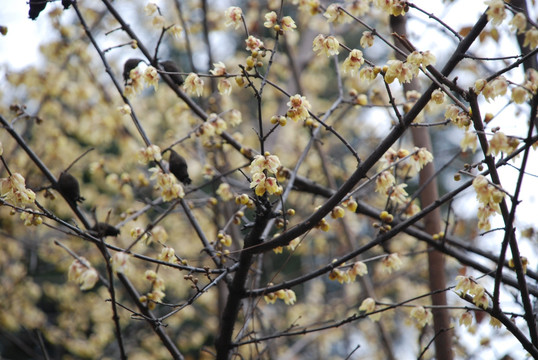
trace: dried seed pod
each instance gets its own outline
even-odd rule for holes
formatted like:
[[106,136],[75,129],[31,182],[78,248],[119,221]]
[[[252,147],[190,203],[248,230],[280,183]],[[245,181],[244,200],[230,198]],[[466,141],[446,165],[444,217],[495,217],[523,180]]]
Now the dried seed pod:
[[188,170],[188,166],[185,159],[176,152],[170,148],[169,167],[170,171],[178,180],[187,185],[192,182],[189,177]]
[[127,83],[130,78],[130,71],[138,66],[139,63],[144,61],[142,59],[134,58],[130,58],[124,63],[123,76],[125,83]]
[[182,75],[177,73],[182,72],[178,65],[173,61],[171,60],[161,61],[160,63],[165,71],[171,74],[168,74],[172,80],[176,85],[180,86],[183,84],[184,80]]
[[107,223],[103,222],[97,222],[90,230],[92,234],[96,237],[102,238],[110,236],[116,237],[120,234],[120,230],[113,226]]
[[66,172],[62,172],[58,180],[58,190],[66,199],[75,203],[77,202],[81,202],[85,200],[84,198],[80,196],[80,189],[78,181],[75,177],[70,174]]
[[35,20],[39,15],[45,8],[48,2],[48,0],[30,0],[29,3],[30,8],[29,11],[29,18],[33,20]]

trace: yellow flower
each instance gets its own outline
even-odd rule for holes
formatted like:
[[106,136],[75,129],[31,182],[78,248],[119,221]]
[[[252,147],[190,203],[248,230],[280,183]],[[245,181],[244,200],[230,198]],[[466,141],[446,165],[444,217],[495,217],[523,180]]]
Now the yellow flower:
[[364,48],[370,47],[373,45],[374,41],[374,37],[372,32],[370,31],[364,31],[361,37],[360,42],[360,46]]
[[502,96],[506,94],[508,87],[508,83],[503,76],[499,76],[485,85],[482,91],[483,95],[488,102],[492,99],[498,96]]
[[221,95],[230,95],[232,90],[232,86],[231,82],[227,79],[223,78],[224,79],[220,79],[217,85],[218,90]]
[[277,22],[277,15],[275,11],[271,11],[271,12],[265,14],[264,17],[265,18],[264,27],[269,28],[273,28],[274,26]]
[[145,82],[149,85],[154,87],[155,91],[158,89],[158,85],[159,77],[157,70],[152,66],[147,66],[145,70],[143,75]]
[[528,92],[525,88],[518,86],[517,86],[512,89],[511,99],[517,104],[521,104],[525,102],[527,98],[528,94]]
[[367,313],[371,313],[371,312],[375,311],[376,307],[376,303],[374,299],[370,297],[364,299],[361,304],[359,308],[359,311],[363,311]]
[[235,29],[237,29],[241,26],[242,22],[242,12],[241,8],[233,6],[228,8],[225,12],[225,26],[231,26],[233,25]]
[[128,268],[129,262],[129,254],[128,254],[124,252],[117,252],[112,256],[111,261],[112,268],[115,273],[125,273]]
[[464,137],[460,143],[460,147],[463,152],[467,149],[471,149],[473,153],[476,151],[477,145],[477,137],[475,133],[471,131],[466,131],[464,135]]
[[292,31],[297,28],[297,27],[294,20],[289,16],[284,16],[281,21],[282,29],[285,33],[287,31]]
[[221,76],[226,74],[226,67],[224,63],[222,62],[213,63],[214,69],[210,70],[210,73],[215,76]]
[[186,92],[190,95],[202,96],[203,92],[204,80],[200,79],[198,75],[194,73],[190,73],[185,80],[183,87]]
[[146,15],[150,16],[154,14],[158,10],[158,6],[154,3],[148,3],[144,8]]
[[158,259],[165,262],[176,263],[177,261],[176,257],[175,256],[175,251],[173,248],[169,247],[164,247],[158,257]]
[[256,155],[250,165],[250,170],[251,174],[253,174],[267,170],[270,173],[276,174],[281,165],[279,158],[275,155],[271,155],[268,151],[263,155]]
[[513,17],[509,23],[512,32],[517,30],[517,34],[521,34],[525,31],[527,24],[527,20],[525,14],[522,12],[517,12]]
[[435,89],[437,90],[434,90],[431,96],[431,98],[436,104],[440,104],[444,103],[445,100],[445,96],[444,92],[439,89]]
[[179,25],[175,24],[177,25],[173,25],[169,30],[173,36],[177,39],[179,39],[181,34],[183,30],[183,28]]
[[457,282],[457,283],[454,290],[456,291],[460,290],[464,293],[467,293],[471,288],[473,283],[470,278],[466,276],[459,275],[455,278]]
[[351,20],[340,8],[340,4],[335,3],[328,6],[323,16],[328,19],[327,20],[328,22],[343,23],[347,22]]
[[532,27],[532,28],[526,31],[525,34],[524,43],[523,47],[527,46],[532,50],[534,50],[538,45],[538,30],[536,27]]
[[401,268],[402,262],[397,253],[392,253],[383,259],[382,262],[385,271],[390,274],[394,270],[398,270]]
[[399,184],[389,188],[386,193],[392,201],[402,205],[406,203],[408,194],[405,190],[405,187],[407,187],[407,184]]
[[223,201],[228,201],[234,198],[233,193],[229,184],[225,183],[221,183],[215,193],[223,199]]
[[489,6],[486,12],[489,21],[491,21],[493,25],[499,25],[507,17],[504,2],[503,0],[489,0],[484,2]]
[[339,55],[339,43],[337,39],[333,36],[325,36],[319,33],[315,38],[313,42],[313,51],[317,52],[319,51],[318,55],[323,52],[326,56]]
[[345,73],[349,72],[351,76],[353,76],[358,72],[360,68],[364,63],[363,53],[359,50],[355,49],[353,49],[345,60],[343,64],[343,70]]
[[376,185],[375,192],[381,193],[382,194],[386,194],[389,189],[393,186],[395,182],[395,178],[394,177],[390,171],[382,171],[376,179]]
[[415,151],[413,155],[412,154],[410,158],[415,165],[416,170],[420,170],[427,164],[433,161],[433,155],[425,148],[419,148],[415,147]]
[[420,327],[424,327],[427,323],[432,323],[433,317],[432,312],[428,309],[426,309],[422,306],[417,306],[412,309],[410,313],[410,316],[414,318],[417,322]]
[[10,202],[15,205],[19,205],[33,204],[35,201],[35,193],[31,189],[27,189],[25,183],[25,179],[20,173],[14,173],[7,178],[0,179],[1,189],[0,196],[5,198],[5,201]]
[[468,327],[470,327],[472,324],[473,317],[471,312],[467,311],[463,313],[462,313],[459,319],[459,324]]
[[287,116],[294,121],[303,120],[307,119],[309,116],[309,110],[311,106],[306,97],[297,94],[290,97],[290,101],[286,104],[291,108],[288,109]]
[[246,46],[247,44],[246,50],[252,51],[256,51],[261,49],[260,48],[264,47],[264,43],[259,39],[251,35],[245,40]]

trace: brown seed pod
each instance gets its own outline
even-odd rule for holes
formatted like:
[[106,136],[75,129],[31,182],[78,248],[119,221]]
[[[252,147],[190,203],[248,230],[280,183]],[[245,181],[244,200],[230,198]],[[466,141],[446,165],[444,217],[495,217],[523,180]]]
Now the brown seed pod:
[[120,230],[113,226],[107,223],[103,222],[97,222],[90,230],[92,234],[96,237],[102,238],[104,237],[111,236],[115,237],[119,235],[120,234]]
[[185,159],[176,152],[170,148],[169,167],[170,171],[178,180],[187,185],[192,182],[189,177],[188,170],[188,166]]
[[177,73],[182,72],[178,65],[173,61],[171,60],[168,60],[160,62],[165,72],[166,71],[172,80],[176,85],[180,86],[183,84],[184,80],[182,75]]
[[80,189],[78,181],[75,177],[70,174],[66,172],[62,172],[58,180],[58,190],[66,199],[75,203],[77,202],[81,202],[85,200],[84,198],[80,196]]
[[134,58],[130,58],[124,63],[123,76],[125,83],[127,83],[130,78],[130,71],[138,66],[139,63],[144,61],[142,59]]

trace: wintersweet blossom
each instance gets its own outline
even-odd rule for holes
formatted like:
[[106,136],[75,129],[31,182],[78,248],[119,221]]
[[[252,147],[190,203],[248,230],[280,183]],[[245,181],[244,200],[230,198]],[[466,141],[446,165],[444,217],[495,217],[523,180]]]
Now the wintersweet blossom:
[[199,97],[202,96],[204,87],[204,82],[198,75],[194,73],[190,73],[185,80],[183,87],[186,92],[190,95],[195,95]]
[[323,16],[328,19],[327,20],[328,22],[343,23],[347,22],[351,20],[351,18],[344,13],[340,8],[340,4],[336,3],[335,3],[328,6]]
[[511,31],[516,31],[517,29],[517,34],[522,34],[525,30],[527,26],[527,19],[524,13],[522,12],[517,12],[510,21],[509,23]]
[[343,71],[347,73],[349,72],[351,76],[353,76],[358,73],[359,69],[363,65],[365,60],[364,60],[362,51],[361,51],[357,49],[353,49],[350,53],[348,57],[344,60],[343,67]]
[[488,102],[498,96],[502,96],[506,94],[508,87],[508,82],[504,76],[500,76],[487,83],[482,90],[482,94]]
[[282,31],[286,32],[288,31],[292,31],[297,28],[297,27],[294,20],[289,16],[284,16],[281,21],[281,27]]
[[1,189],[0,196],[4,198],[4,200],[18,206],[29,204],[34,204],[36,196],[34,192],[30,189],[26,188],[25,181],[24,177],[19,173],[14,173],[8,177],[0,179]]
[[467,311],[465,311],[465,312],[461,314],[459,320],[459,324],[464,326],[469,327],[472,325],[473,316],[471,312]]
[[401,205],[405,204],[408,200],[407,198],[408,194],[405,190],[407,186],[407,184],[400,184],[392,186],[388,189],[386,195],[388,195],[390,199],[396,203]]
[[152,66],[147,66],[144,72],[143,76],[144,80],[149,86],[153,86],[155,91],[158,89],[158,85],[159,77],[157,69]]
[[525,34],[523,47],[528,47],[532,50],[534,50],[537,46],[538,48],[538,30],[536,27],[532,27],[532,28],[526,31]]
[[169,30],[172,35],[177,39],[180,39],[181,34],[183,31],[183,29],[181,25],[175,24]]
[[435,89],[437,90],[434,90],[431,96],[432,101],[436,103],[436,104],[440,104],[444,103],[445,100],[445,96],[444,92],[439,89]]
[[268,151],[263,155],[256,155],[250,165],[250,170],[251,174],[259,173],[266,170],[270,173],[277,174],[278,169],[281,165],[279,158],[275,155],[271,155]]
[[231,26],[233,25],[235,29],[238,29],[242,24],[242,12],[241,8],[233,6],[228,8],[225,12],[225,26]]
[[259,50],[264,47],[264,42],[259,39],[251,35],[245,40],[246,46],[246,50],[252,51],[256,51]]
[[222,62],[218,62],[213,64],[214,67],[215,68],[210,70],[210,73],[215,76],[222,76],[226,74],[226,67],[224,63]]
[[484,3],[489,6],[486,12],[488,17],[488,21],[492,21],[492,25],[497,25],[501,24],[504,19],[506,18],[507,14],[506,15],[505,5],[503,0],[489,0]]
[[111,261],[112,268],[115,273],[125,273],[128,268],[129,264],[129,254],[124,252],[117,252],[112,256]]
[[381,194],[386,194],[391,187],[395,184],[395,178],[391,172],[386,170],[386,171],[381,172],[376,179],[376,185],[375,192],[377,192]]
[[396,271],[400,269],[402,265],[402,261],[397,253],[392,253],[386,257],[382,260],[382,264],[385,271],[390,274],[393,270],[397,270]]
[[173,263],[177,263],[177,259],[175,255],[175,251],[173,248],[164,246],[161,252],[158,257],[159,260],[166,262]]
[[137,153],[139,163],[143,164],[147,164],[151,161],[161,161],[162,159],[161,150],[157,145],[153,144],[145,148],[140,148],[138,154]]
[[224,201],[228,201],[234,198],[234,196],[230,185],[226,183],[221,183],[218,188],[217,187],[216,194]]
[[232,86],[231,82],[227,79],[225,78],[221,78],[223,79],[219,79],[219,81],[217,85],[217,88],[219,92],[219,94],[224,95],[230,95],[232,90]]
[[460,147],[462,151],[466,151],[466,149],[470,149],[473,153],[476,151],[477,145],[477,134],[471,131],[466,131],[462,140],[460,143]]
[[415,147],[415,151],[411,156],[410,158],[416,169],[416,170],[420,170],[427,164],[433,161],[433,156],[425,147],[421,148]]
[[370,31],[364,31],[361,37],[360,42],[360,46],[364,48],[370,47],[373,46],[374,40],[374,36],[372,32]]
[[290,107],[287,112],[287,116],[293,121],[304,120],[309,117],[309,110],[311,106],[306,97],[299,95],[301,94],[297,94],[290,97],[290,101],[286,104]]
[[161,169],[157,168],[153,168],[149,170],[154,173],[153,174],[150,179],[156,179],[155,189],[161,190],[161,194],[163,201],[167,202],[175,199],[182,198],[185,196],[184,190],[177,180],[176,177],[168,173],[164,173]]
[[322,53],[329,57],[329,56],[338,55],[339,53],[339,43],[337,39],[333,36],[327,36],[320,34],[315,37],[313,44],[313,51],[318,53],[318,55]]
[[433,316],[432,312],[428,309],[426,309],[422,306],[416,306],[411,310],[410,315],[413,318],[417,321],[417,325],[422,328],[423,327],[428,323],[432,323],[433,317]]
[[527,89],[524,88],[520,86],[517,86],[512,89],[511,98],[516,104],[521,104],[525,102],[527,98],[529,93],[528,93]]
[[379,309],[374,299],[369,297],[363,300],[359,308],[359,311],[364,311],[367,315],[368,313],[370,319],[375,322],[379,320],[381,316],[381,312],[379,312],[374,314],[370,314],[371,313]]
[[81,290],[89,290],[93,288],[99,279],[97,271],[94,269],[84,257],[79,257],[79,259],[75,259],[71,264],[69,268],[68,275],[68,280],[73,281],[79,284]]
[[265,14],[264,17],[265,18],[264,27],[269,28],[273,28],[277,23],[278,19],[277,15],[275,11],[271,11],[271,12]]

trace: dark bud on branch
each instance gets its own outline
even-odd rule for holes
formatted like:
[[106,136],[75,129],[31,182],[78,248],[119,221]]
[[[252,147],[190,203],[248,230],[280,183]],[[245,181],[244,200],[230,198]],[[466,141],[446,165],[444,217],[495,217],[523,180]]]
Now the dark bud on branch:
[[45,8],[48,2],[48,0],[30,0],[29,3],[30,7],[29,12],[29,18],[33,20],[35,20],[39,15]]
[[188,167],[185,159],[176,152],[170,148],[169,167],[170,171],[178,180],[187,185],[192,182],[188,174]]
[[125,62],[123,72],[123,78],[126,84],[128,82],[130,78],[130,71],[137,67],[139,63],[144,61],[142,59],[134,58],[130,58]]
[[168,60],[160,62],[165,72],[166,71],[172,80],[177,86],[181,86],[182,85],[184,81],[183,76],[178,73],[182,72],[178,65],[173,61],[169,60]]
[[100,238],[102,238],[110,236],[115,237],[119,235],[120,234],[120,230],[113,226],[107,223],[102,222],[98,222],[90,229],[90,233],[94,236]]
[[75,177],[66,172],[62,172],[58,180],[58,189],[61,194],[69,201],[74,203],[81,202],[85,200],[84,198],[80,196],[80,189],[78,181]]

